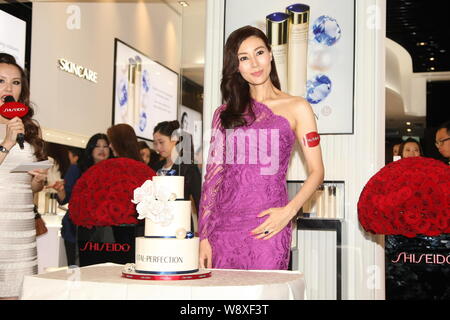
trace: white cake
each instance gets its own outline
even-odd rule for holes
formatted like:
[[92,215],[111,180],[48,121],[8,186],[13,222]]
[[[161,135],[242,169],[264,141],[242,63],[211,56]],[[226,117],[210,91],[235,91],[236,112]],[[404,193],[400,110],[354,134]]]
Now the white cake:
[[198,271],[199,238],[193,236],[193,230],[191,230],[191,201],[179,200],[184,198],[184,177],[178,176],[153,176],[153,186],[158,190],[163,190],[171,194],[175,194],[177,200],[173,201],[166,201],[167,207],[163,210],[169,211],[173,216],[163,223],[154,218],[145,218],[145,236],[136,238],[135,270],[139,273],[158,274],[178,274],[193,273]]

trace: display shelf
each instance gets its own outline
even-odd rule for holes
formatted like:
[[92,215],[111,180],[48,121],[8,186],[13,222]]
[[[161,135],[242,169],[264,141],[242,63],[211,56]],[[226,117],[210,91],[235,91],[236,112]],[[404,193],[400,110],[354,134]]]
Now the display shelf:
[[[332,220],[345,220],[345,199],[344,195],[345,185],[344,181],[324,181],[317,189],[313,195],[306,201],[299,213],[301,217],[310,218]],[[299,190],[300,190],[305,181],[297,180],[295,181],[287,181],[289,197],[291,200]]]
[[[297,230],[319,231],[334,231],[336,234],[336,248],[335,252],[336,256],[336,300],[342,300],[342,224],[345,219],[345,181],[326,180],[319,186],[314,194],[308,200],[299,211],[296,223]],[[289,199],[291,199],[297,194],[305,182],[301,180],[295,181],[288,181],[288,187]],[[295,247],[298,249],[298,239],[296,239]],[[327,241],[326,238],[320,238],[320,241]]]
[[336,300],[342,300],[342,221],[338,219],[323,219],[303,218],[301,217],[297,219],[297,230],[303,230],[326,231],[336,231]]

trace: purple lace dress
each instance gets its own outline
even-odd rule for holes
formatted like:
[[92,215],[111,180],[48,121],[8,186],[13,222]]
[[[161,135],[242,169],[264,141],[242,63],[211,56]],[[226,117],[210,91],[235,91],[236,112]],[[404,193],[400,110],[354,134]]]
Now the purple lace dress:
[[286,175],[291,152],[295,141],[295,136],[286,118],[275,114],[264,104],[253,100],[253,108],[256,118],[246,126],[225,131],[220,122],[220,113],[226,106],[219,107],[214,113],[212,128],[213,129],[205,179],[202,189],[199,213],[199,231],[201,240],[207,238],[212,246],[213,268],[236,269],[257,269],[264,270],[288,268],[291,240],[291,224],[287,225],[283,230],[269,240],[256,239],[250,232],[268,218],[268,215],[258,219],[257,215],[266,209],[285,206],[288,202]]

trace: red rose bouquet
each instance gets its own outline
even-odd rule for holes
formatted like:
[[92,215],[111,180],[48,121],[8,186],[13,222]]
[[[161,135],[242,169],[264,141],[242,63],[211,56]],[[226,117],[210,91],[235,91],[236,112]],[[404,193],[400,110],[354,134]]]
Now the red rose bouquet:
[[88,169],[78,180],[73,189],[69,205],[70,219],[77,225],[89,228],[96,226],[115,226],[125,224],[134,224],[138,223],[136,210],[136,205],[131,202],[133,195],[134,189],[141,186],[146,180],[152,179],[155,173],[151,168],[142,162],[127,158],[116,158],[102,161]]
[[445,233],[450,233],[450,166],[434,159],[422,157],[411,157],[396,161],[385,166],[368,181],[361,194],[358,203],[358,215],[360,223],[366,231],[376,234],[393,235],[403,235],[407,237],[414,237],[419,234],[430,236],[435,236]]

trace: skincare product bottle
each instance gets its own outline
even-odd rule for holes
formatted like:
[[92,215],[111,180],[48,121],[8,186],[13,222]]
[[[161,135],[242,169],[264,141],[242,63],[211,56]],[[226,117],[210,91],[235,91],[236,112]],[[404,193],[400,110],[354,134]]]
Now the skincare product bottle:
[[318,212],[317,210],[319,205],[318,204],[318,190],[316,190],[312,195],[309,200],[310,210],[310,217],[317,218],[318,216]]
[[330,195],[330,187],[328,186],[324,186],[323,197],[324,204],[323,217],[326,218],[330,218],[330,201],[329,203]]
[[44,211],[45,213],[49,213],[50,211],[50,192],[46,192],[45,194]]
[[310,217],[313,218],[317,218],[317,199],[315,194],[314,193],[312,200],[310,200]]
[[316,189],[316,200],[317,214],[317,218],[323,218],[324,216],[324,212],[323,214],[324,208],[324,186],[322,185],[320,186],[319,187],[317,191]]
[[308,214],[309,217],[311,214],[311,209],[312,205],[311,204],[311,199],[307,199],[303,205],[302,209],[304,214]]
[[126,123],[133,127],[134,129],[134,125],[133,121],[135,104],[134,105],[135,99],[135,81],[136,63],[134,59],[133,58],[129,58],[128,73],[128,94],[129,100],[128,98],[127,113],[127,119]]
[[273,58],[275,62],[276,68],[280,82],[281,90],[287,93],[287,82],[288,72],[287,68],[288,50],[288,23],[289,15],[285,13],[276,12],[266,16],[266,31],[269,42],[270,46],[271,44]]
[[331,189],[330,196],[330,218],[335,219],[337,219],[336,210],[336,188],[338,188],[334,185],[329,188]]
[[309,6],[304,4],[294,4],[287,7],[286,11],[289,16],[288,33],[288,93],[295,96],[304,96],[306,91],[307,73],[307,61],[308,41],[309,19]]
[[135,75],[135,98],[134,105],[135,103],[134,112],[133,124],[136,132],[139,132],[135,129],[140,128],[140,124],[141,102],[141,98],[142,76],[142,59],[138,56],[136,56],[135,59],[136,64]]
[[343,219],[343,213],[342,211],[343,207],[343,202],[341,198],[341,188],[340,186],[336,186],[335,191],[336,213],[336,219]]

